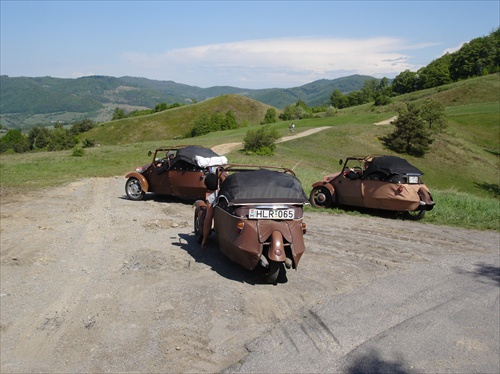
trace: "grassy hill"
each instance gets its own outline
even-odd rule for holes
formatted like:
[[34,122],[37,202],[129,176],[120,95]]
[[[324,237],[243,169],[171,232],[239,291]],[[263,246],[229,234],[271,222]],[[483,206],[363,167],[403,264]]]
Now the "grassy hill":
[[88,138],[94,139],[101,145],[132,143],[152,141],[160,139],[169,140],[181,138],[191,130],[196,119],[203,113],[210,115],[215,112],[225,115],[227,111],[231,110],[235,116],[238,124],[258,125],[262,121],[269,106],[240,95],[224,95],[203,102],[176,108],[154,114],[112,121],[103,124],[82,135],[82,139]]
[[[338,160],[353,155],[394,154],[384,148],[379,138],[394,130],[392,125],[374,125],[395,115],[397,106],[402,101],[418,102],[433,96],[445,104],[449,126],[446,132],[437,136],[428,153],[422,158],[403,156],[425,173],[424,180],[429,187],[437,203],[436,209],[426,215],[424,222],[471,227],[500,229],[499,217],[500,177],[500,74],[495,74],[397,97],[392,104],[384,107],[375,107],[369,104],[339,111],[334,117],[318,118],[296,121],[296,133],[313,127],[328,126],[326,130],[311,136],[277,144],[276,154],[272,156],[245,155],[240,149],[226,155],[230,162],[292,167],[302,182],[305,192],[309,193],[312,183],[322,179],[325,174],[339,170]],[[236,115],[238,122],[245,120],[256,126],[263,118],[267,106],[238,95],[228,95],[205,102],[142,118],[129,119],[108,123],[88,135],[102,142],[102,146],[86,149],[83,157],[72,157],[72,151],[2,155],[0,166],[0,185],[3,194],[9,191],[27,191],[35,188],[52,186],[80,178],[122,176],[139,165],[150,162],[147,151],[168,144],[197,144],[210,147],[224,143],[241,142],[249,128],[216,132],[187,140],[173,138],[189,129],[189,124],[201,111],[219,109],[224,113],[230,108]],[[284,136],[288,135],[288,121],[272,124]]]

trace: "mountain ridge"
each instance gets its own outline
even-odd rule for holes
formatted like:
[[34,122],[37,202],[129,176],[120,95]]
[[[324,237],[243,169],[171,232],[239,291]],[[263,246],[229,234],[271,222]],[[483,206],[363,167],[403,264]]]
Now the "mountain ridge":
[[10,77],[3,74],[0,78],[0,117],[2,125],[9,127],[28,127],[41,124],[47,125],[53,122],[72,122],[86,118],[99,122],[111,120],[113,109],[117,107],[129,111],[136,109],[154,108],[158,103],[171,103],[189,104],[228,94],[238,94],[282,110],[287,106],[301,100],[309,106],[316,106],[328,103],[331,94],[336,88],[345,93],[361,89],[366,81],[375,77],[363,75],[353,75],[332,80],[322,79],[298,87],[282,88],[251,89],[228,86],[215,86],[204,88],[169,81],[152,80],[147,78],[126,76],[118,78],[98,75],[76,78],[28,77]]

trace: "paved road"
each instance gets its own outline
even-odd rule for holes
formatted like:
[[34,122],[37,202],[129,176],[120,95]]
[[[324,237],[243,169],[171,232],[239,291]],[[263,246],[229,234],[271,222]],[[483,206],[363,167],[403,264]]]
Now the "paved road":
[[357,292],[333,297],[305,313],[300,320],[286,321],[279,324],[265,336],[246,346],[250,354],[243,360],[229,368],[224,372],[324,373],[500,373],[500,318],[499,314],[500,278],[499,255],[490,255],[472,256],[448,256],[438,263],[419,265],[378,280]]

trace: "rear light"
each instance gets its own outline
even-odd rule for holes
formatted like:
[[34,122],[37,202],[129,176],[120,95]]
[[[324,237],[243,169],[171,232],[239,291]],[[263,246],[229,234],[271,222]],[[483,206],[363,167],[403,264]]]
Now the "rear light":
[[301,225],[302,230],[303,234],[306,234],[306,224],[302,222]]
[[276,256],[281,256],[282,253],[280,249],[276,249],[275,252]]
[[403,185],[399,184],[401,185],[398,185],[397,189],[398,193],[402,193],[403,189]]
[[239,235],[242,231],[244,226],[244,222],[241,221],[237,223],[237,232]]

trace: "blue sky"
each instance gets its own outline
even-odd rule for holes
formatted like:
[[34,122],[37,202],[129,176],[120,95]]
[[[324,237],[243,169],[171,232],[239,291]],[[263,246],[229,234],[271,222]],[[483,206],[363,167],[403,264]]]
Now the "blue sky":
[[354,74],[393,78],[407,68],[414,72],[449,51],[457,50],[462,43],[487,35],[500,26],[500,0],[474,1],[166,1],[0,1],[0,74],[12,76],[75,78],[88,75],[131,76],[170,81],[202,87],[224,85],[245,88],[286,88],[299,86],[320,79],[333,79]]

